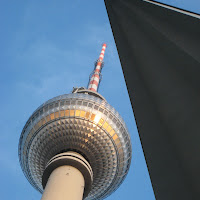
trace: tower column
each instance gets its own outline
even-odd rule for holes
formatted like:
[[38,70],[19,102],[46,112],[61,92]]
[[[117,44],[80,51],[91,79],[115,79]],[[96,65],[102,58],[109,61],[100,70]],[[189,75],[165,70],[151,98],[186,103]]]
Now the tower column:
[[41,200],[68,200],[66,199],[73,200],[81,200],[83,199],[83,195],[85,183],[84,178],[82,174],[79,170],[74,167],[65,165],[66,166],[61,166],[55,169],[51,174],[49,178],[46,186]]
[[75,152],[68,151],[64,153],[58,154],[49,160],[44,171],[42,179],[42,183],[44,190],[44,192],[41,200],[81,200],[88,195],[90,191],[92,183],[93,178],[93,174],[92,169],[88,161],[81,155]]

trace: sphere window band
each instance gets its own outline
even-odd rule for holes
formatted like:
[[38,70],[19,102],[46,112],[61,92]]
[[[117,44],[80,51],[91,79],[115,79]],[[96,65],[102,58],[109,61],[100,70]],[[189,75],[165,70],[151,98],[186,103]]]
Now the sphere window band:
[[[59,116],[59,112],[52,113],[39,121],[34,127],[31,131],[28,137],[31,138],[34,132],[38,130],[41,126],[50,121],[61,117],[74,117],[74,116],[88,119],[99,125],[100,127],[102,126],[105,130],[113,139],[114,141],[115,139],[119,150],[122,146],[119,139],[118,140],[118,136],[109,124],[103,119],[102,118],[98,121],[94,121],[96,116],[98,117],[98,116],[92,113],[91,116],[89,112],[87,112],[79,110],[62,110]],[[27,140],[27,144],[29,141],[30,140]],[[81,112],[81,116],[80,114]]]
[[[96,135],[101,138],[98,145],[102,146],[101,152],[105,152],[105,156],[110,156],[106,152],[109,152],[113,148],[111,157],[98,158],[102,160],[100,164],[98,160],[92,163],[96,168],[103,169],[97,173],[94,169],[95,180],[90,193],[87,199],[100,199],[104,198],[114,191],[121,183],[124,179],[129,168],[131,159],[131,154],[127,154],[127,152],[131,152],[131,148],[130,139],[124,122],[115,109],[113,108],[105,101],[93,96],[84,94],[70,94],[53,98],[38,108],[28,120],[22,132],[19,147],[19,152],[20,162],[25,175],[31,184],[42,193],[41,182],[41,177],[44,170],[25,163],[30,163],[30,159],[34,159],[34,154],[32,154],[32,148],[37,148],[32,145],[37,138],[39,139],[39,133],[42,140],[48,142],[45,135],[48,134],[49,139],[60,139],[52,132],[45,133],[44,131],[51,125],[54,124],[57,129],[63,122],[63,120],[70,120],[73,125],[66,125],[68,131],[75,130],[76,120],[79,119],[81,123],[87,123],[90,128],[88,133],[86,129],[81,132],[81,136],[75,137],[72,141],[81,140],[88,145],[91,145],[89,150],[86,146],[82,146],[88,151],[95,152],[95,146],[92,146],[91,142],[96,141],[95,139]],[[108,171],[110,170],[102,171],[110,166],[108,163],[110,159],[113,160],[114,171]],[[45,151],[54,152],[56,147],[52,146],[50,149],[46,149]],[[109,180],[106,179],[107,176],[111,176],[107,173],[111,173],[113,177]],[[44,160],[36,160],[41,163],[41,161],[45,165]],[[113,142],[109,143],[110,140],[106,139],[108,136]],[[41,154],[45,152],[38,151],[37,154]],[[117,155],[117,163],[115,163],[115,158]],[[111,144],[117,146],[111,148]],[[39,176],[35,171],[39,170]],[[104,181],[101,181],[103,176],[105,177]],[[62,130],[59,134],[63,135]],[[62,142],[65,140],[63,136]],[[104,144],[100,142],[104,140]],[[96,160],[95,156],[92,160]],[[104,136],[103,130],[106,134]],[[74,128],[69,127],[73,126]]]

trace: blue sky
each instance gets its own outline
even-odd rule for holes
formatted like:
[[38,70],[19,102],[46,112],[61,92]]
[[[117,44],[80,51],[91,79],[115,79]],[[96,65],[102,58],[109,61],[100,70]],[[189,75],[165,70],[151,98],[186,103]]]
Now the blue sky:
[[[99,91],[107,100],[111,105],[115,107],[122,116],[127,124],[132,139],[133,155],[132,163],[129,174],[124,182],[117,191],[107,198],[109,200],[127,199],[146,200],[155,200],[136,127],[132,111],[119,60],[103,0],[65,0],[53,1],[41,0],[28,1],[0,0],[0,65],[1,69],[0,76],[0,86],[1,96],[0,101],[2,113],[0,123],[1,128],[0,137],[0,174],[1,180],[0,184],[2,200],[39,200],[41,196],[28,182],[25,178],[19,165],[18,156],[18,143],[21,131],[26,121],[33,111],[45,101],[58,95],[71,92],[73,86],[87,86],[89,75],[93,69],[94,62],[98,57],[101,50],[101,46],[104,41],[109,45],[105,54],[105,66],[102,71],[103,77]],[[195,12],[200,13],[200,0],[163,0],[162,2],[177,6]]]

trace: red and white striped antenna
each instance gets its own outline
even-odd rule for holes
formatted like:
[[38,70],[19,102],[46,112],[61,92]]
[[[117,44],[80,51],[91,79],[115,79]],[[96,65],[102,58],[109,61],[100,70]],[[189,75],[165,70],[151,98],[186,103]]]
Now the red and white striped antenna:
[[103,65],[103,61],[105,50],[107,45],[105,44],[103,44],[101,52],[98,60],[96,61],[94,70],[90,76],[88,87],[88,89],[96,92],[98,91],[99,84],[101,80],[101,72]]

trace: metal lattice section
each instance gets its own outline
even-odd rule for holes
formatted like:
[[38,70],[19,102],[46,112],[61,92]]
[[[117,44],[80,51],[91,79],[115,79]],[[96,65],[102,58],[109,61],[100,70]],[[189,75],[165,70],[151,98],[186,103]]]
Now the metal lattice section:
[[39,107],[28,120],[22,132],[19,145],[19,153],[20,163],[24,173],[29,181],[38,191],[42,192],[42,176],[47,162],[56,154],[70,150],[76,151],[82,154],[89,162],[93,170],[94,178],[91,191],[86,199],[102,199],[109,195],[118,188],[118,187],[124,179],[129,169],[131,158],[131,147],[130,138],[124,122],[115,109],[110,106],[107,102],[91,95],[75,93],[56,97],[48,101]]

